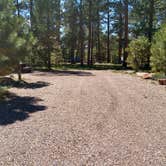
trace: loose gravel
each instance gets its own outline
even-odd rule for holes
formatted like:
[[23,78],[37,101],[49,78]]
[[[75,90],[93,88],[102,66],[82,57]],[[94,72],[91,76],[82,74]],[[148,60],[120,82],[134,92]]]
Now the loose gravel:
[[0,104],[0,165],[4,166],[8,165],[17,166],[95,166],[166,166],[166,87],[155,84],[150,81],[146,81],[134,76],[108,71],[68,71],[60,72],[35,72],[32,74],[26,74],[23,76],[26,81],[31,83],[32,86],[10,88],[12,95],[6,102]]

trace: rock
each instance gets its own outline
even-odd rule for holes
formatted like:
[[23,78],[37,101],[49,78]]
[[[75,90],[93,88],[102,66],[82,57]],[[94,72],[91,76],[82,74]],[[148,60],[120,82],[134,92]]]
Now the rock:
[[153,73],[149,73],[137,72],[136,75],[144,79],[151,79],[153,77]]
[[125,73],[130,74],[132,74],[136,72],[132,70],[128,70],[126,71],[125,72]]
[[143,79],[152,79],[153,75],[152,73],[148,73],[144,75],[143,74]]
[[142,77],[146,74],[148,73],[138,72],[135,74],[139,77]]
[[166,85],[166,79],[160,79],[158,80],[160,85]]

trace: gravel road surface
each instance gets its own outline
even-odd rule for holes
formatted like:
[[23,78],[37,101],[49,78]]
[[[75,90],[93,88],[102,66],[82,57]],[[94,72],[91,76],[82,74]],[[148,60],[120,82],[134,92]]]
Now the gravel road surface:
[[55,72],[35,72],[32,74],[26,74],[23,76],[26,81],[31,83],[24,87],[16,87],[10,89],[11,95],[8,100],[0,104],[0,165],[5,166],[9,165],[14,166],[166,166],[166,87],[127,74],[117,73],[110,71],[59,71]]

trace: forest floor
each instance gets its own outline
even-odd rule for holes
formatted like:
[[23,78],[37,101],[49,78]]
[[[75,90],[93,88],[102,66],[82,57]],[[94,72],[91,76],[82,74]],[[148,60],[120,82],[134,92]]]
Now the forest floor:
[[32,74],[24,74],[23,76],[28,85],[9,88],[11,93],[8,97],[6,101],[0,103],[0,165],[38,165],[73,166],[78,165],[115,166],[166,166],[166,87],[131,75],[113,72],[109,70],[105,71],[90,70],[90,71],[75,70],[73,71],[35,72]]

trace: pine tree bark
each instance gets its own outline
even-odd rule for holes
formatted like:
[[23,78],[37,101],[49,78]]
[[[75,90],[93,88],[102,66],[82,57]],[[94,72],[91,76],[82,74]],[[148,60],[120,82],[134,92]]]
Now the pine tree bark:
[[[22,79],[21,66],[20,61],[18,61],[18,67],[17,72],[18,76],[18,80],[21,81]],[[17,0],[16,1],[17,15],[19,18],[20,16],[20,12],[19,1]],[[17,32],[18,34],[19,37],[19,32]]]
[[80,41],[80,58],[81,66],[85,65],[84,64],[84,40],[83,33],[84,35],[83,22],[83,2],[84,1],[80,0],[80,35],[79,33]]
[[118,38],[119,42],[119,45],[118,48],[119,46],[118,51],[118,63],[120,64],[121,63],[122,51],[122,42],[123,28],[122,23],[123,25],[123,19],[121,11],[119,14],[119,33],[118,34],[119,38],[118,36],[119,40]]
[[22,79],[21,66],[20,61],[18,64],[18,68],[17,72],[18,76],[18,80],[21,81]]
[[92,28],[91,31],[92,31],[91,38],[91,54],[90,65],[92,66],[94,62],[93,63],[94,59],[93,61],[93,56],[94,42],[94,29],[93,22],[91,28]]
[[150,5],[148,6],[150,6],[149,9],[149,26],[148,33],[148,37],[150,44],[152,42],[153,28],[153,23],[155,10],[154,5],[154,0],[149,0]]
[[73,63],[74,65],[75,61],[74,48],[74,47],[73,45],[70,50],[71,62],[72,65]]
[[60,44],[60,39],[61,41],[60,37],[60,33],[61,23],[61,0],[57,0],[57,4],[56,9],[57,9],[56,14],[56,34],[58,43]]
[[33,0],[30,0],[29,6],[30,14],[30,18],[31,26],[31,30],[33,30]]
[[126,63],[128,55],[127,49],[128,45],[128,35],[129,31],[128,26],[128,0],[124,0],[124,9],[125,23],[125,43],[124,52],[123,63],[123,67],[127,68],[125,67],[127,67],[127,61]]
[[97,24],[97,57],[99,61],[100,64],[102,60],[101,57],[101,47],[100,34],[100,24],[101,20],[100,19],[100,14],[98,9],[97,11],[97,15],[98,19]]
[[47,66],[48,64],[47,68],[48,66],[48,70],[51,70],[51,56],[50,45],[49,41],[50,43],[49,39],[50,41],[49,36],[50,38],[50,16],[49,9],[48,7],[47,20],[47,53],[48,61]]
[[107,63],[110,63],[111,58],[110,57],[110,15],[109,4],[109,0],[107,0],[108,7],[107,11],[108,9],[107,14]]
[[[153,32],[153,23],[155,11],[155,7],[154,4],[155,6],[154,0],[149,0],[150,5],[149,6],[149,21],[148,25],[149,23],[148,34],[148,39],[150,43],[152,42]],[[147,64],[147,68],[150,68],[150,50],[149,52],[148,60]]]
[[89,0],[89,9],[88,22],[89,22],[88,25],[89,34],[88,37],[88,61],[87,59],[88,63],[88,66],[90,66],[91,62],[90,63],[91,59],[91,49],[92,45],[91,47],[92,42],[92,38],[91,40],[92,34],[92,10],[91,12],[92,8],[92,2],[93,1]]
[[16,5],[17,11],[17,15],[20,16],[20,11],[19,4],[19,0],[16,0]]

